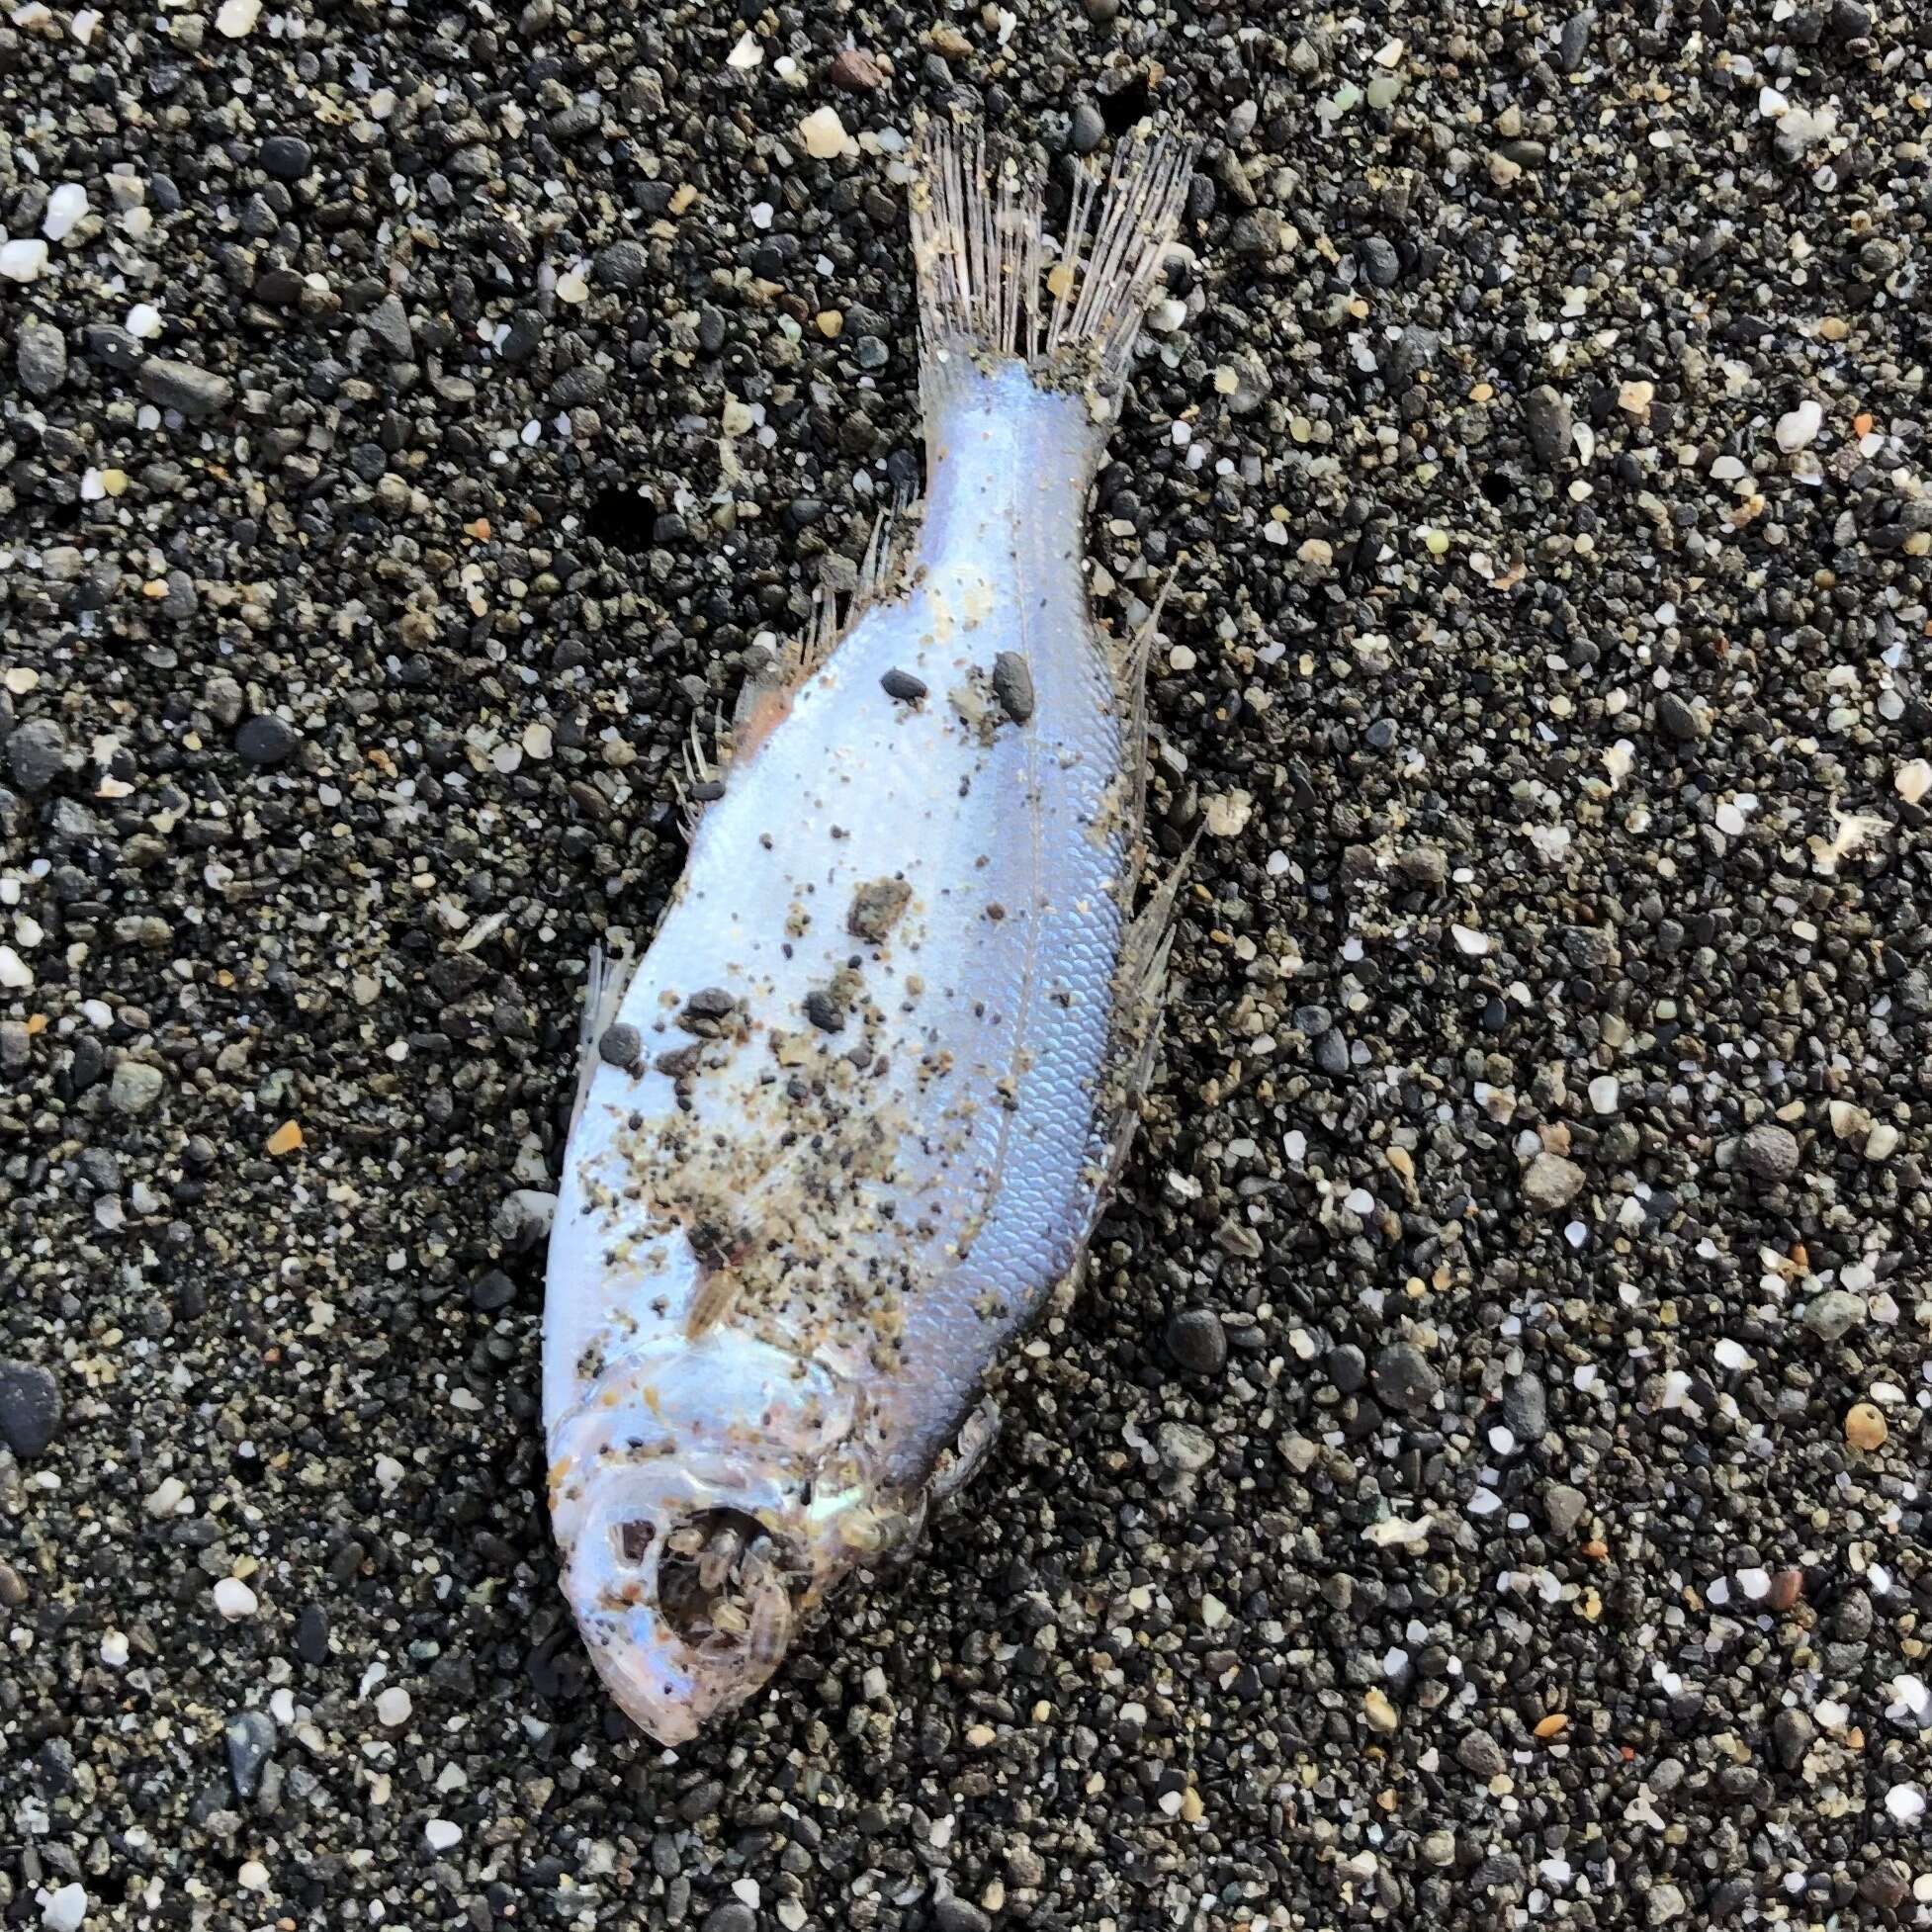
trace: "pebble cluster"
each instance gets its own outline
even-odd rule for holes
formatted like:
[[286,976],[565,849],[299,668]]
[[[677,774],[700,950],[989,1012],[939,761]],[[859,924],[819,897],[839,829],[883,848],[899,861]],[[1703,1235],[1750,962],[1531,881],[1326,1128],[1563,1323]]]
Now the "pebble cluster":
[[[26,0],[0,16],[0,1917],[22,1927],[590,1924],[802,1932],[1932,1923],[1932,1545],[1927,1505],[1932,1003],[1926,309],[1932,243],[1932,12],[1900,0],[1210,10],[1144,0],[861,7],[211,0],[121,10]],[[668,1761],[600,1696],[555,1586],[536,1419],[541,1197],[555,1182],[591,943],[649,930],[679,869],[682,747],[854,569],[875,514],[921,471],[902,159],[917,112],[971,114],[1071,168],[1152,112],[1203,139],[1186,239],[1151,322],[1092,523],[1098,607],[1121,626],[1174,573],[1153,670],[1155,835],[1170,854],[1204,833],[1182,912],[1165,1072],[1082,1294],[1007,1366],[1003,1447],[913,1565],[840,1601],[743,1718]]]

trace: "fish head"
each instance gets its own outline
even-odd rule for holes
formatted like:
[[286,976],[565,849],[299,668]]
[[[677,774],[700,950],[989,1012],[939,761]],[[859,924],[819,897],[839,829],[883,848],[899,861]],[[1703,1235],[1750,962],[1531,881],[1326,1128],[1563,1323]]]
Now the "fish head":
[[678,1745],[760,1689],[781,1663],[798,1621],[845,1574],[915,1534],[917,1522],[892,1505],[875,1476],[861,1389],[823,1364],[729,1330],[695,1343],[627,1357],[605,1366],[584,1398],[552,1428],[551,1506],[567,1596],[597,1671],[622,1710],[659,1744]]

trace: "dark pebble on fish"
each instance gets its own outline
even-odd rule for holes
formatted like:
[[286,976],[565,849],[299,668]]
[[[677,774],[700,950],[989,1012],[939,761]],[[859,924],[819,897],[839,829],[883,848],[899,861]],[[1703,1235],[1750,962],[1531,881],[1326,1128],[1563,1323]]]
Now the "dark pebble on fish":
[[1002,652],[995,657],[991,680],[995,696],[1010,719],[1016,724],[1024,724],[1033,716],[1035,705],[1034,688],[1030,668],[1025,659],[1017,653]]
[[848,1009],[837,997],[826,989],[813,988],[804,995],[803,1008],[806,1016],[816,1028],[829,1032],[837,1032],[845,1026]]
[[606,1027],[598,1038],[597,1048],[600,1059],[607,1065],[622,1069],[632,1068],[638,1062],[643,1046],[642,1036],[637,1026],[619,1020]]

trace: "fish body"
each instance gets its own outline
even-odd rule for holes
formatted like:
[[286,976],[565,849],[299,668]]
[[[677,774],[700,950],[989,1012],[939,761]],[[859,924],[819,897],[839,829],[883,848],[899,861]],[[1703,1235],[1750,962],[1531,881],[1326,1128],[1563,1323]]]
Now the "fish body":
[[929,1485],[1000,1350],[1078,1264],[1117,1157],[1152,1035],[1160,912],[1135,918],[1143,746],[1134,673],[1092,621],[1083,565],[1085,515],[1130,341],[1186,192],[1186,162],[1169,150],[1131,154],[1071,223],[1090,244],[1079,292],[1045,278],[1039,189],[981,151],[929,142],[913,189],[928,460],[927,497],[905,542],[883,542],[843,633],[742,703],[722,797],[705,807],[676,896],[592,1052],[569,1147],[549,1260],[544,1376],[552,1506],[567,1592],[599,1670],[625,1710],[659,1741],[679,1742],[769,1676],[796,1623],[843,1575],[916,1536]]

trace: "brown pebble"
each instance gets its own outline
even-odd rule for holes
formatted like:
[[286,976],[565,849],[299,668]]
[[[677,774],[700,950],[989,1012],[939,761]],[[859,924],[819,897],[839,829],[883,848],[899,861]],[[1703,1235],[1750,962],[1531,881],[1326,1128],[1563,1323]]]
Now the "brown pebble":
[[895,667],[886,671],[881,678],[882,687],[893,699],[916,704],[926,696],[928,688],[925,682],[910,672]]
[[910,885],[902,879],[881,878],[862,883],[855,889],[847,917],[847,928],[854,936],[876,943],[884,939],[903,913],[911,897]]
[[1024,724],[1034,715],[1035,695],[1029,666],[1023,657],[1011,652],[1002,652],[996,656],[992,675],[993,691],[1008,715],[1015,724]]
[[841,50],[832,61],[828,72],[831,83],[844,91],[853,93],[874,91],[884,85],[887,77],[884,68],[872,54],[861,48],[852,47]]
[[1888,1429],[1882,1412],[1873,1403],[1861,1402],[1854,1405],[1846,1415],[1844,1427],[1846,1440],[1859,1450],[1872,1451],[1882,1448],[1888,1439]]
[[1788,1567],[1773,1574],[1767,1601],[1773,1611],[1782,1613],[1790,1610],[1802,1595],[1803,1575],[1801,1570]]
[[19,1608],[27,1602],[29,1593],[25,1582],[17,1571],[4,1560],[0,1560],[0,1605],[9,1608]]

